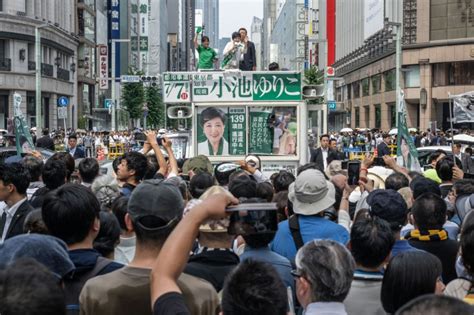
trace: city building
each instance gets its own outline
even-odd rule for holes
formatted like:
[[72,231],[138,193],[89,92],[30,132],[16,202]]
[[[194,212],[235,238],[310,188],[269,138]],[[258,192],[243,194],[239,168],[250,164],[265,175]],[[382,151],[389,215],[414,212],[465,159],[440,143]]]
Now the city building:
[[263,0],[264,5],[263,14],[263,26],[262,49],[263,54],[262,63],[262,69],[267,69],[269,63],[277,61],[270,58],[271,50],[271,36],[274,25],[276,20],[277,14],[277,6],[279,2],[278,0]]
[[97,62],[96,35],[96,0],[86,0],[84,1],[77,1],[77,16],[76,23],[77,30],[76,32],[79,37],[78,58],[77,89],[77,97],[78,101],[77,105],[78,127],[83,128],[91,129],[95,118],[92,110],[95,105],[96,87]]
[[270,44],[274,44],[274,48],[270,47],[270,60],[274,61],[279,63],[281,69],[286,69],[299,71],[304,69],[305,53],[305,40],[307,19],[305,15],[304,0],[296,0],[292,1],[285,1],[281,3],[281,8],[272,29],[270,39]]
[[449,129],[449,104],[448,93],[458,94],[474,90],[474,49],[472,44],[474,37],[474,20],[469,2],[444,0],[435,1],[413,0],[399,0],[393,1],[373,0],[368,2],[377,2],[371,8],[383,13],[380,20],[379,14],[371,15],[376,21],[364,21],[364,1],[338,0],[337,4],[336,28],[337,32],[335,69],[337,77],[342,79],[336,83],[336,97],[346,114],[351,127],[391,129],[396,123],[396,81],[395,38],[396,26],[388,22],[400,23],[403,29],[401,73],[400,84],[404,91],[408,126],[425,130],[437,124],[437,128]]
[[203,35],[208,36],[212,47],[217,46],[219,38],[219,0],[195,0],[195,10],[202,10],[203,14],[203,24],[204,28],[203,31]]
[[62,96],[68,98],[67,115],[65,123],[67,128],[76,126],[77,122],[79,102],[77,98],[76,75],[77,49],[79,42],[75,32],[74,18],[76,9],[74,0],[54,1],[50,0],[40,1],[29,0],[25,1],[0,1],[0,129],[6,129],[8,118],[13,118],[13,94],[18,93],[22,96],[21,109],[26,118],[27,124],[31,127],[36,126],[37,119],[40,119],[35,107],[36,102],[35,73],[36,62],[35,53],[35,28],[39,28],[39,32],[41,36],[41,116],[42,126],[55,130],[59,126],[64,127],[64,119],[58,119],[58,98]]
[[263,33],[263,20],[257,17],[253,17],[253,18],[250,31],[250,37],[255,46],[256,54],[257,70],[265,69],[265,65],[262,65],[263,57],[262,45]]

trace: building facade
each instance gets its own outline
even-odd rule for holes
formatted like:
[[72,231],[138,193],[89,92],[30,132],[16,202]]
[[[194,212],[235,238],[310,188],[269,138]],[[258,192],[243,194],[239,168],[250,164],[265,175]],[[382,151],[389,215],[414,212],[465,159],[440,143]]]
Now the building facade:
[[276,19],[277,15],[277,10],[278,0],[264,0],[263,21],[263,26],[262,49],[263,54],[262,63],[262,69],[266,69],[271,62],[275,62],[276,60],[271,59],[271,36]]
[[250,31],[250,37],[255,46],[256,56],[257,70],[263,70],[265,65],[262,64],[263,56],[262,46],[263,32],[263,20],[257,17],[253,17],[253,18]]
[[204,26],[203,35],[208,36],[210,40],[211,47],[217,47],[219,38],[219,0],[195,0],[195,10],[203,10],[203,24]]
[[[24,1],[4,0],[0,2],[0,129],[7,129],[7,119],[13,117],[13,93],[19,93],[22,97],[21,109],[30,127],[36,126],[37,119],[41,119],[43,127],[54,129],[64,125],[63,119],[58,119],[57,103],[58,97],[65,96],[69,101],[66,122],[67,128],[76,126],[78,105],[77,94],[77,89],[75,88],[78,39],[75,35],[74,17],[75,13],[75,0],[56,1],[52,0],[35,1],[31,0]],[[39,116],[35,108],[35,69],[36,65],[35,54],[35,27],[40,27],[39,31],[41,35],[41,58],[42,111]]]
[[[400,83],[404,91],[408,126],[425,130],[436,124],[438,128],[449,129],[449,113],[448,94],[458,94],[474,90],[474,22],[472,10],[473,1],[463,1],[443,0],[435,1],[413,0],[383,1],[385,20],[401,23],[402,29],[402,73]],[[369,37],[364,39],[364,21],[356,18],[363,15],[363,3],[342,0],[337,2],[336,18],[338,31],[336,60],[335,65],[336,75],[343,80],[337,81],[336,96],[338,103],[345,112],[351,127],[390,129],[395,126],[396,75],[395,44],[395,27],[385,22],[382,28]],[[353,34],[349,35],[344,29],[351,29]]]

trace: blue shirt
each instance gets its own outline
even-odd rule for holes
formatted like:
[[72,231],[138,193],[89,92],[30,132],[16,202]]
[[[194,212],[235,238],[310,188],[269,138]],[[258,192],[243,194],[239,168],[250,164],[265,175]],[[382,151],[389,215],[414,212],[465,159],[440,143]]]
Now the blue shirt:
[[[349,233],[344,227],[325,218],[317,216],[310,216],[298,215],[298,220],[300,228],[300,233],[305,244],[315,239],[327,239],[336,241],[344,245],[348,244],[349,238]],[[287,258],[291,261],[294,261],[297,252],[294,240],[291,233],[288,220],[286,220],[279,223],[277,232],[271,245],[271,249],[275,252]]]
[[403,252],[410,251],[420,251],[420,250],[410,245],[408,241],[406,240],[396,240],[394,245],[392,248],[391,256],[393,257]]
[[269,247],[257,248],[252,248],[246,244],[244,252],[240,257],[241,262],[247,259],[252,259],[256,261],[265,262],[271,264],[275,268],[281,279],[284,283],[286,287],[291,287],[293,293],[295,292],[294,288],[295,284],[293,276],[291,274],[292,267],[290,261],[286,258],[276,253],[271,251]]

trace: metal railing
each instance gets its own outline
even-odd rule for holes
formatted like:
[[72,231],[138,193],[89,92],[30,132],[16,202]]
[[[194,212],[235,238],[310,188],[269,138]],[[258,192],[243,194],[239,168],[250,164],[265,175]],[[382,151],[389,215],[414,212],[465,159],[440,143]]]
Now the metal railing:
[[61,80],[68,81],[70,80],[70,72],[67,70],[60,68],[58,68],[57,71],[57,78]]
[[7,58],[2,58],[4,59],[0,59],[0,71],[11,71],[11,59]]
[[44,76],[53,77],[54,69],[53,65],[42,63],[41,66],[41,74]]

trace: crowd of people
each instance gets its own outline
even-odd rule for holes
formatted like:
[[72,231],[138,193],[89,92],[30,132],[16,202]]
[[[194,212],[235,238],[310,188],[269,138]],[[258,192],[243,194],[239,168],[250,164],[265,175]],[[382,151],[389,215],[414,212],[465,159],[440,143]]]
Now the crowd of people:
[[[341,156],[330,150],[331,135],[320,136],[321,147],[312,151],[311,162],[299,167],[296,174],[282,170],[267,178],[261,171],[261,159],[255,155],[247,155],[241,160],[213,165],[206,156],[201,155],[185,160],[177,160],[173,153],[171,140],[164,137],[158,145],[156,132],[145,132],[143,153],[131,151],[113,161],[114,175],[100,175],[97,158],[85,157],[75,166],[78,149],[74,144],[78,136],[69,135],[69,152],[57,152],[45,162],[37,152],[21,157],[9,157],[0,167],[0,314],[218,314],[364,314],[472,314],[474,301],[474,183],[472,174],[463,172],[457,157],[438,150],[429,158],[433,168],[423,173],[412,172],[398,165],[393,157],[383,155],[384,166],[374,166],[374,155],[369,155],[361,162],[358,185],[349,185]],[[246,228],[232,228],[232,205],[247,205],[247,212],[237,215],[247,216],[256,204],[276,207],[249,219],[241,219]],[[381,167],[386,176],[377,183],[373,176]],[[71,183],[76,172],[80,181]]]

